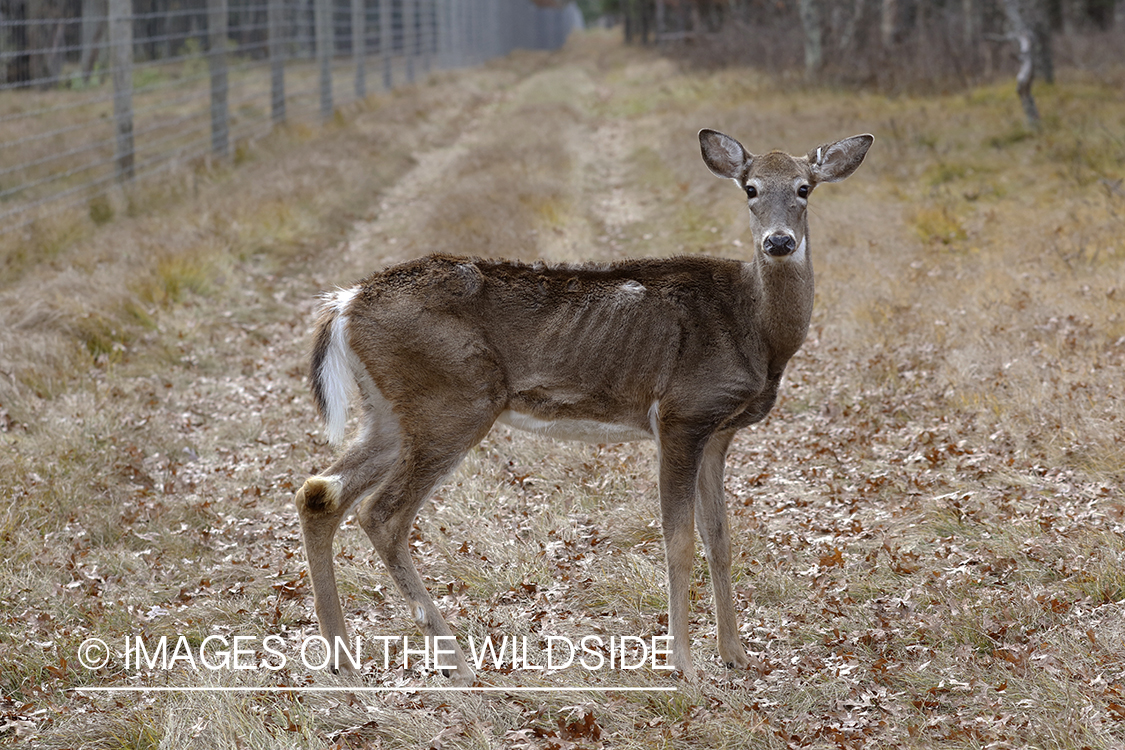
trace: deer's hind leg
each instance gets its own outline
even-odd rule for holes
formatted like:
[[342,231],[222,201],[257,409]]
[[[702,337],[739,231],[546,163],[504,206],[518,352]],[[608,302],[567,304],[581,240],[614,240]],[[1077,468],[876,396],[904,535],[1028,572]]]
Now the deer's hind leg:
[[381,486],[363,501],[358,511],[358,521],[387,567],[389,573],[406,602],[411,616],[428,641],[427,646],[430,651],[440,649],[443,653],[434,664],[461,685],[471,684],[475,676],[453,634],[429,594],[409,554],[409,536],[416,514],[434,488],[457,467],[467,451],[481,441],[501,411],[501,407],[490,398],[459,397],[456,393],[447,403],[429,397],[424,413],[412,413],[408,419],[410,427],[403,439],[402,454]]
[[401,449],[401,433],[397,417],[378,392],[367,388],[362,434],[325,473],[308,478],[295,496],[314,596],[314,606],[321,635],[326,639],[339,659],[334,665],[340,671],[351,673],[356,669],[335,645],[347,641],[347,630],[334,573],[333,556],[333,539],[343,518],[358,499],[374,490],[385,481],[389,471],[399,457]]

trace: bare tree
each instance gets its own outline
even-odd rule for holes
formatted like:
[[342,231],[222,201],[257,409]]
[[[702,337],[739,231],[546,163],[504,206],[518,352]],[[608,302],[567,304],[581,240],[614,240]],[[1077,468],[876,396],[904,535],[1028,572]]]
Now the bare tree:
[[107,35],[107,18],[108,11],[107,0],[82,0],[81,7],[82,18],[81,23],[81,48],[80,67],[84,82],[88,83],[100,56],[100,52]]
[[1049,5],[1049,0],[1023,0],[1023,7],[1026,25],[1032,36],[1032,52],[1036,71],[1046,83],[1054,83],[1054,64],[1053,57]]
[[1031,89],[1035,73],[1035,60],[1033,35],[1023,16],[1020,0],[1002,0],[1010,30],[1006,38],[1017,44],[1020,66],[1017,75],[1017,91],[1030,126],[1034,129],[1039,129],[1040,117]]
[[901,42],[914,30],[917,13],[916,0],[882,0],[881,33],[884,47],[891,47]]
[[798,8],[804,36],[804,53],[805,69],[807,74],[814,74],[823,66],[823,20],[819,0],[798,0]]
[[56,84],[62,66],[63,58],[62,53],[65,27],[62,15],[62,0],[27,0],[27,50],[29,57],[28,80],[43,89],[50,88]]
[[972,48],[977,43],[980,32],[980,24],[978,0],[961,0],[962,29],[963,35],[962,40],[966,47]]
[[[838,35],[836,47],[839,51],[844,52],[851,49],[856,40],[860,22],[863,18],[866,4],[866,0],[854,0],[851,13],[847,15],[844,21],[839,25],[840,31]],[[846,14],[846,4],[841,3],[840,12]]]

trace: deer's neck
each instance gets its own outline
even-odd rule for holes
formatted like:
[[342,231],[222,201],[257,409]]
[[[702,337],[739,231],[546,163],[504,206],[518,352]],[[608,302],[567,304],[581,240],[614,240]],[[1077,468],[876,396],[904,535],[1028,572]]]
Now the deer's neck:
[[756,253],[751,272],[755,283],[757,307],[756,314],[758,330],[769,355],[769,376],[779,376],[788,361],[805,340],[810,323],[814,296],[814,279],[812,263],[806,247],[802,257],[785,259],[776,262]]

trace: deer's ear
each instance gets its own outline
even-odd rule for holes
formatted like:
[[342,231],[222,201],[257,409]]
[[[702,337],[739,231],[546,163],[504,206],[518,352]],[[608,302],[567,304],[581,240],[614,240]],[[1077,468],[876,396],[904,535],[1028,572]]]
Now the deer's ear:
[[702,157],[707,166],[716,176],[737,180],[741,178],[744,166],[752,159],[752,155],[735,139],[720,132],[708,129],[703,129],[699,133]]
[[874,140],[872,135],[865,134],[849,137],[831,144],[821,146],[809,152],[807,156],[814,181],[819,182],[835,182],[847,178],[859,167]]

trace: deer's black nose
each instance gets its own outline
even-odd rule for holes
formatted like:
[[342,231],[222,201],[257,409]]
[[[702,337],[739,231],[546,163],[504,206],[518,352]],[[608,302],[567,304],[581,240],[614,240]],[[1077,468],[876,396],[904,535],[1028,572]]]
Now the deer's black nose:
[[763,244],[764,249],[769,255],[777,257],[784,256],[793,253],[796,248],[795,238],[787,234],[778,233],[768,236],[765,240]]

